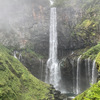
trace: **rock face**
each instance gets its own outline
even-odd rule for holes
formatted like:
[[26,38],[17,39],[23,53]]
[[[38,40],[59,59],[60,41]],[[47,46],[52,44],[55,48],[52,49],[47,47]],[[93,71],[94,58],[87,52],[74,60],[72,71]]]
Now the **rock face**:
[[[35,52],[43,55],[47,57],[48,56],[49,40],[49,30],[50,14],[49,16],[50,10],[50,5],[49,0],[22,0],[18,1],[14,0],[9,0],[7,1],[3,1],[0,3],[1,7],[0,5],[1,11],[0,9],[1,14],[0,19],[0,42],[8,46],[8,45],[24,47],[27,45],[29,46],[27,47],[34,49]],[[87,46],[91,46],[95,44],[96,42],[96,38],[92,36],[87,36],[89,35],[84,36],[84,34],[80,32],[77,31],[82,29],[77,29],[77,24],[81,23],[81,19],[86,16],[84,16],[84,9],[80,9],[82,4],[79,0],[72,0],[70,1],[66,1],[64,5],[59,7],[57,7],[57,12],[58,22],[57,26],[58,30],[58,56],[61,58],[67,55],[67,50],[70,51],[77,49],[84,48]],[[95,32],[90,33],[91,34]],[[91,41],[92,39],[92,43]]]
[[[58,10],[58,34],[59,50],[61,49],[64,50],[72,50],[85,48],[87,46],[92,46],[96,44],[96,39],[97,41],[96,37],[91,35],[91,36],[86,35],[86,37],[88,38],[83,38],[85,37],[84,35],[82,36],[83,33],[82,33],[78,31],[81,30],[81,31],[85,30],[84,34],[85,32],[85,35],[86,33],[87,35],[86,30],[89,30],[87,29],[80,29],[76,28],[78,27],[78,25],[82,27],[80,23],[82,23],[83,16],[85,21],[85,17],[87,19],[84,14],[84,8],[82,9],[80,9],[82,5],[81,6],[81,2],[80,4],[78,0],[76,0],[74,3],[74,0],[70,0],[72,1],[65,2],[65,4],[64,4],[62,8],[62,6],[57,8]],[[92,39],[93,41],[90,40]]]
[[0,9],[1,14],[0,19],[0,42],[4,44],[5,45],[9,46],[10,45],[14,46],[19,45],[21,47],[25,47],[26,44],[31,45],[39,54],[40,48],[42,53],[43,50],[44,51],[43,53],[44,55],[46,50],[47,52],[47,49],[45,49],[48,45],[45,46],[45,43],[48,44],[48,40],[49,24],[49,0],[22,0],[18,1],[14,0],[9,0],[7,1],[2,1],[0,4],[1,5],[0,7],[1,11]]
[[32,74],[39,79],[43,81],[45,81],[45,72],[46,60],[44,59],[42,59],[38,57],[36,57],[30,53],[31,54],[28,53],[24,53],[27,54],[22,56],[22,60],[21,61]]
[[[90,58],[85,59],[81,59],[81,57],[79,61],[78,58],[79,60],[79,56],[75,55],[75,53],[71,54],[70,53],[67,57],[62,59],[61,62],[60,67],[61,65],[61,72],[63,85],[65,89],[68,93],[72,93],[77,94],[77,88],[79,91],[79,93],[81,93],[85,90],[90,87],[90,83],[92,84],[93,81],[95,83],[97,79],[97,72],[96,68],[94,69],[93,70],[94,65],[93,62],[95,62],[89,59]],[[78,84],[78,89],[77,86],[77,82]],[[95,69],[95,73],[94,71]]]
[[28,49],[22,49],[14,51],[13,50],[13,54],[11,50],[11,55],[12,55],[22,63],[23,63],[23,64],[31,73],[32,74],[37,78],[43,81],[45,80],[45,71],[46,63],[46,59],[44,59],[44,57],[42,55],[38,54],[31,50],[27,48]]
[[54,95],[55,100],[64,100],[66,98],[66,94],[61,94],[61,92],[56,90],[55,89],[51,84],[50,92],[51,94],[55,94]]

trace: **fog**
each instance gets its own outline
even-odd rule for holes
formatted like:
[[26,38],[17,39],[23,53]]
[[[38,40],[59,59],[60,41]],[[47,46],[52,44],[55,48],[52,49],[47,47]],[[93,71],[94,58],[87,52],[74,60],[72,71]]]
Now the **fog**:
[[[34,24],[39,22],[41,20],[37,20],[40,18],[40,14],[42,17],[43,13],[42,11],[44,7],[49,5],[47,0],[20,0],[21,1],[17,0],[0,0],[0,42],[6,45],[11,44],[9,45],[13,44],[18,41],[20,44],[23,37],[25,41],[26,40],[25,37],[26,37],[28,40],[30,36],[29,32],[30,33],[28,29],[33,28],[34,30],[33,26]],[[28,36],[25,36],[26,34]],[[20,39],[20,40],[17,39],[21,38]],[[45,3],[43,2],[45,1]],[[14,38],[15,37],[17,38]],[[11,43],[8,43],[9,42]]]
[[[0,26],[7,26],[5,27],[9,26],[8,24],[12,25],[10,24],[15,24],[19,26],[24,24],[24,26],[26,21],[28,22],[33,21],[29,19],[32,19],[33,15],[33,9],[37,7],[37,5],[41,5],[43,6],[46,4],[41,4],[42,0],[19,0],[21,1],[15,0],[0,0]],[[37,10],[39,10],[38,8]],[[34,21],[34,18],[33,19]]]

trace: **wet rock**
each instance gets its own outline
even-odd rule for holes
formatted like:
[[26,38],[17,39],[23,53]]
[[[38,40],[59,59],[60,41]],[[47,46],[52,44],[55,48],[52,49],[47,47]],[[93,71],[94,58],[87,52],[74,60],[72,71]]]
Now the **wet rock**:
[[54,90],[56,89],[52,86],[54,85],[51,85],[50,92],[51,94],[55,94],[54,95],[55,100],[62,100],[67,97],[66,96],[65,94],[61,94],[61,92],[57,90]]

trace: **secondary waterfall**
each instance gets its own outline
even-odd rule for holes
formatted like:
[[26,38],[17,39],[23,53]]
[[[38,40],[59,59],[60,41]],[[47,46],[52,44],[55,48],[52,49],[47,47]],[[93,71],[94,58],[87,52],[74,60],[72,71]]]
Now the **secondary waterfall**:
[[95,60],[93,61],[92,70],[92,83],[91,81],[92,84],[96,83],[97,79],[96,80],[97,74],[97,72]]
[[90,68],[91,70],[90,65],[90,58],[88,58],[88,73],[89,83],[91,83],[91,71]]
[[57,20],[56,9],[54,6],[52,9],[51,7],[50,20],[50,34],[49,38],[50,36],[49,43],[49,58],[47,62],[46,71],[46,75],[45,82],[50,84],[54,85],[54,86],[57,90],[59,87],[59,83],[61,78],[60,69],[60,68],[58,64],[57,53],[57,43],[58,45],[57,36],[57,28],[56,30],[57,26]]
[[16,52],[15,50],[14,52],[14,56],[17,60]]
[[75,67],[74,63],[75,64],[73,59],[72,64],[72,68],[73,80],[73,92],[75,95],[76,91],[75,86],[76,88],[75,84],[76,86],[75,82],[76,78],[75,77]]
[[79,73],[80,75],[79,71],[80,73],[80,66],[81,54],[77,60],[77,69],[76,82],[76,94],[79,94],[80,90],[79,84],[80,78],[79,80],[80,76]]
[[41,80],[43,80],[43,62],[44,64],[43,60],[40,60],[41,72]]

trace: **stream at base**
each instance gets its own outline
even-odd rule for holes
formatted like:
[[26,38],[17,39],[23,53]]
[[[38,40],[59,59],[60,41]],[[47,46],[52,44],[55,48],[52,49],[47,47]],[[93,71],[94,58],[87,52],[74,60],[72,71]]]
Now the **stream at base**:
[[67,93],[69,94],[66,94],[66,98],[62,100],[73,100],[74,99],[76,95],[71,93]]

